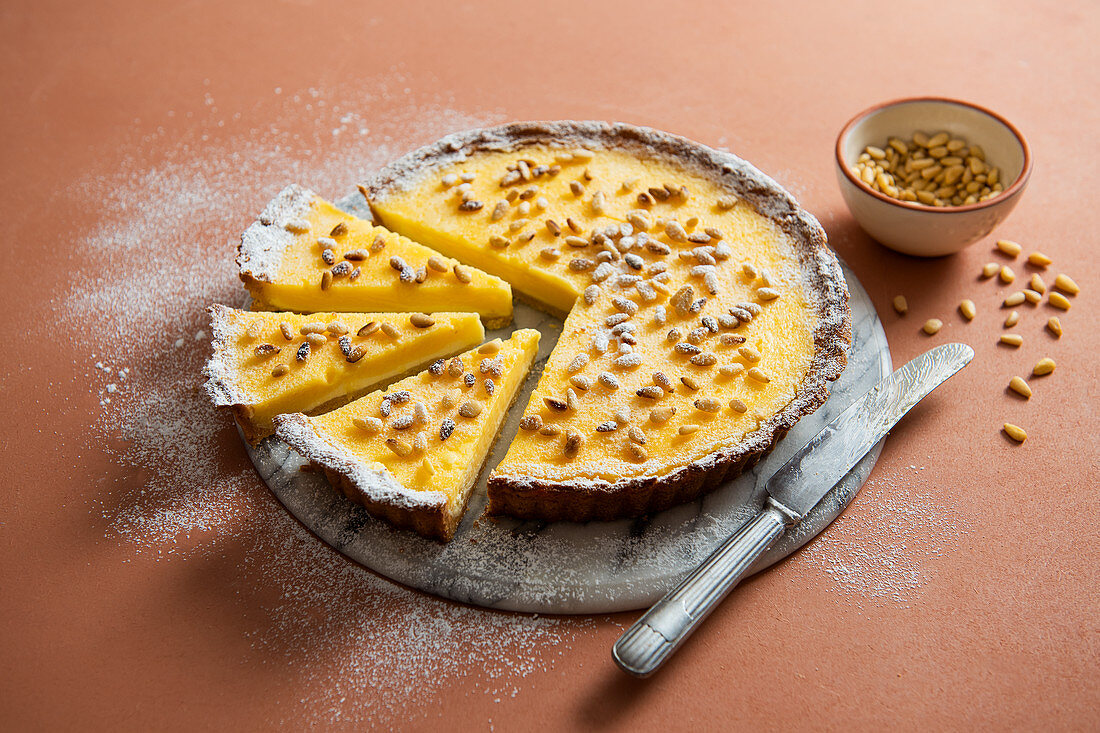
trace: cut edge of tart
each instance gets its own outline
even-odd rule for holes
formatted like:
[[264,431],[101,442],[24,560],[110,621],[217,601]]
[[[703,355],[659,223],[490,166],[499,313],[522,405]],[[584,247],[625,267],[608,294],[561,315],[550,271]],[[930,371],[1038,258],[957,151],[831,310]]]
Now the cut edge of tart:
[[341,210],[312,191],[292,183],[275,196],[242,235],[236,260],[240,278],[253,299],[252,310],[307,312],[326,311],[351,312],[384,311],[469,311],[479,313],[489,329],[506,326],[512,319],[512,292],[508,283],[414,241]]
[[[840,376],[847,363],[847,350],[852,338],[848,291],[838,260],[829,247],[821,225],[772,179],[737,157],[664,132],[617,123],[563,121],[519,123],[458,133],[408,154],[381,171],[362,188],[378,221],[387,221],[384,202],[388,195],[414,187],[481,152],[515,153],[530,145],[554,149],[625,151],[642,158],[658,158],[704,178],[750,206],[796,243],[795,252],[803,293],[813,313],[812,333],[813,349],[811,359],[792,399],[732,445],[716,446],[714,451],[664,473],[613,479],[580,477],[564,480],[544,480],[519,473],[504,473],[499,467],[489,476],[489,513],[552,521],[610,519],[657,511],[692,500],[743,472],[763,458],[800,418],[815,411],[828,398],[828,385]],[[476,262],[482,269],[504,275],[507,267],[494,268],[492,253]],[[519,293],[546,305],[547,299],[512,282]],[[549,302],[552,310],[561,310],[561,303]],[[567,291],[555,299],[564,302]],[[465,258],[458,250],[448,253]]]
[[254,445],[274,432],[273,417],[282,412],[316,412],[337,407],[382,383],[403,378],[428,362],[466,349],[484,339],[484,327],[476,313],[318,313],[304,314],[244,311],[216,303],[210,309],[213,353],[204,368],[205,389],[215,406],[229,408],[248,442]]
[[450,360],[438,360],[431,368],[316,418],[297,413],[276,416],[276,435],[299,453],[349,499],[397,527],[412,530],[425,537],[446,541],[452,538],[464,514],[470,496],[504,420],[523,384],[534,360],[541,335],[534,329],[519,329],[505,340],[496,339]]

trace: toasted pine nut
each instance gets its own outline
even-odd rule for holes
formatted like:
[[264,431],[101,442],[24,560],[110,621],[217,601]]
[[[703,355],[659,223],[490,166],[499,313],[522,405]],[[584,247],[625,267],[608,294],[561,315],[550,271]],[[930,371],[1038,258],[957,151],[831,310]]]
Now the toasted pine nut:
[[1079,286],[1068,276],[1064,274],[1058,274],[1054,280],[1053,287],[1070,295],[1077,295],[1080,291]]
[[1042,294],[1036,291],[1029,289],[1025,289],[1023,292],[1027,302],[1034,305],[1040,303],[1042,296]]
[[1009,384],[1009,388],[1022,396],[1026,399],[1030,399],[1032,395],[1032,391],[1031,389],[1024,379],[1018,376],[1011,377]]
[[976,310],[974,302],[968,299],[964,299],[959,305],[959,309],[963,316],[968,320],[973,320],[976,314]]
[[1036,273],[1031,276],[1029,283],[1030,289],[1042,294],[1046,292],[1046,284],[1038,273]]
[[1022,304],[1026,299],[1025,295],[1022,291],[1018,291],[1011,294],[1002,302],[1005,307],[1013,307]]
[[1002,282],[1007,283],[1013,282],[1015,278],[1015,274],[1011,268],[1006,265],[1001,267],[999,275]]
[[1022,249],[1021,245],[1011,240],[997,240],[996,245],[997,249],[1001,252],[1013,258],[1017,257],[1021,253]]
[[907,312],[908,308],[907,300],[904,295],[896,295],[893,300],[893,307],[898,314],[903,315]]
[[983,266],[982,273],[982,277],[987,279],[992,277],[1000,271],[1000,265],[994,262],[990,262]]
[[1051,333],[1060,338],[1063,332],[1062,326],[1057,316],[1053,316],[1048,319],[1046,327]]
[[931,318],[926,321],[922,327],[922,330],[929,335],[935,335],[942,327],[942,321],[935,318]]
[[1010,328],[1016,325],[1019,321],[1019,315],[1018,311],[1013,310],[1006,319],[1004,323],[1004,328]]
[[1003,426],[1004,431],[1010,438],[1018,443],[1023,443],[1028,437],[1026,432],[1020,427],[1006,422]]
[[1036,251],[1030,254],[1027,259],[1028,264],[1045,269],[1048,266],[1052,263],[1052,259],[1041,252]]
[[1072,305],[1068,299],[1059,292],[1051,291],[1048,296],[1049,303],[1055,307],[1064,310],[1069,310]]
[[1018,334],[1004,334],[999,337],[1001,343],[1015,347],[1021,346],[1023,342],[1022,336]]
[[1032,374],[1036,376],[1046,375],[1051,373],[1056,369],[1056,364],[1053,359],[1044,357],[1037,362],[1033,369]]

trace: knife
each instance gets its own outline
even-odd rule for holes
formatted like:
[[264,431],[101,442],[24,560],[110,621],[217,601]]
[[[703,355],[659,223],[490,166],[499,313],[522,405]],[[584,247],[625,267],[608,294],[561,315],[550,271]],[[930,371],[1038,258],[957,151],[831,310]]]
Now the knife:
[[766,481],[765,489],[767,496],[761,512],[726,540],[684,580],[642,616],[613,646],[613,659],[625,671],[637,677],[647,677],[657,670],[743,577],[755,560],[789,529],[797,525],[854,466],[922,398],[969,363],[975,354],[971,347],[960,343],[950,343],[933,348],[887,376],[824,428]]

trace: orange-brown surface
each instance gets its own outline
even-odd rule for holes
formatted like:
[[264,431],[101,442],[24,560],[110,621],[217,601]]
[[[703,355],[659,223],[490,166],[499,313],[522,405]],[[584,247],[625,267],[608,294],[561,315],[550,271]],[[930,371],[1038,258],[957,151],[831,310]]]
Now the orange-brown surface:
[[[691,3],[671,14],[668,3],[394,3],[68,3],[11,1],[0,12],[3,265],[0,272],[6,357],[0,383],[10,414],[0,425],[5,464],[0,522],[0,719],[8,729],[162,729],[393,725],[435,730],[442,715],[460,729],[758,727],[777,728],[1090,728],[1100,705],[1100,655],[1097,406],[1099,175],[1100,11],[1090,3],[983,2],[891,10],[879,3]],[[854,267],[884,317],[896,364],[949,338],[973,344],[976,360],[896,427],[866,488],[839,521],[803,551],[737,590],[657,678],[635,682],[614,669],[608,648],[635,613],[584,619],[547,619],[471,610],[397,588],[340,559],[287,517],[251,469],[230,420],[206,407],[198,387],[209,301],[244,302],[231,262],[237,234],[284,183],[293,179],[335,198],[387,159],[454,129],[510,119],[609,118],[651,125],[737,152],[780,180],[821,220],[838,252]],[[1045,280],[1064,270],[1085,288],[1061,319],[1067,333],[1057,341],[1041,329],[1051,308],[1021,306],[1022,349],[997,346],[1006,286],[976,279],[983,263],[1002,260],[988,239],[951,258],[919,262],[880,248],[860,232],[842,205],[832,170],[833,137],[849,116],[875,102],[916,93],[971,99],[1005,114],[1029,136],[1036,162],[1029,191],[997,234],[1044,251],[1056,260]],[[1044,355],[1059,363],[1026,404],[1005,386]],[[1031,438],[1019,447],[998,431],[1005,420],[1025,426]],[[964,296],[978,304],[978,318],[967,324],[955,309]],[[946,323],[935,338],[919,332],[931,315]],[[898,292],[910,299],[904,319],[889,308]]]

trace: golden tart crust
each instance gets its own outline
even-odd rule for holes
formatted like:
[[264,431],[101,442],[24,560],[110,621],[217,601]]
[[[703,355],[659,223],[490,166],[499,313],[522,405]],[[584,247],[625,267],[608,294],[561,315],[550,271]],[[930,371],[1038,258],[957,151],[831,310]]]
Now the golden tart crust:
[[[481,185],[486,212],[516,180],[504,163],[529,157],[535,165],[553,163],[547,153],[579,151],[582,165],[556,173],[562,180],[546,188],[550,216],[560,202],[570,212],[585,204],[606,222],[621,223],[630,209],[642,209],[667,224],[647,230],[652,242],[671,246],[673,264],[683,264],[681,251],[698,249],[702,236],[684,241],[695,223],[676,218],[676,205],[689,210],[692,193],[678,189],[681,183],[703,188],[716,204],[701,215],[697,227],[727,220],[722,213],[737,206],[774,228],[784,271],[762,281],[757,273],[740,281],[730,267],[740,267],[735,230],[715,271],[720,281],[705,280],[713,305],[733,306],[717,313],[701,309],[669,318],[662,328],[680,327],[685,335],[697,329],[699,316],[728,317],[740,303],[723,301],[711,288],[741,288],[740,297],[752,293],[754,310],[771,308],[772,290],[781,293],[785,309],[793,302],[807,315],[778,321],[773,333],[726,325],[702,339],[747,333],[749,346],[771,343],[770,336],[805,326],[804,349],[790,347],[803,361],[790,368],[793,382],[778,404],[766,381],[747,376],[759,360],[727,356],[725,363],[740,363],[748,410],[738,411],[726,404],[731,392],[714,377],[714,361],[697,372],[721,394],[717,417],[695,406],[690,422],[701,424],[701,443],[669,460],[649,449],[636,450],[627,436],[632,428],[660,429],[646,422],[650,399],[634,396],[662,366],[685,376],[696,374],[689,339],[670,343],[667,361],[647,355],[637,364],[613,372],[621,386],[574,391],[579,403],[629,398],[627,419],[602,433],[592,432],[591,411],[578,406],[576,419],[548,400],[564,401],[565,373],[583,334],[590,338],[603,322],[609,331],[617,310],[638,308],[638,334],[653,335],[648,315],[657,303],[672,311],[672,293],[659,293],[655,302],[599,284],[595,301],[578,300],[524,418],[559,427],[547,440],[555,457],[538,447],[540,429],[520,434],[503,463],[489,477],[489,512],[534,519],[586,521],[644,514],[694,499],[755,464],[803,416],[814,412],[828,397],[828,383],[838,378],[846,365],[851,328],[847,286],[821,226],[776,183],[740,158],[663,132],[621,124],[566,122],[514,124],[452,135],[395,162],[362,187],[378,219],[400,232],[409,222],[399,207],[403,195],[437,189],[441,177],[494,155],[500,158],[498,195]],[[427,215],[445,225],[405,232],[511,281],[515,290],[558,311],[596,282],[592,267],[564,267],[527,256],[526,270],[516,239],[499,248],[469,242],[472,224],[447,232],[445,215],[429,211]],[[665,180],[622,182],[622,190],[585,175],[605,157],[613,163],[625,154],[664,170]],[[662,393],[682,407],[668,428],[692,428],[682,404],[714,397],[683,382]],[[703,276],[693,261],[664,280],[673,291],[692,284],[693,296],[706,295],[702,279],[688,281],[686,271]],[[593,365],[633,352],[613,336],[611,354],[588,352]],[[554,235],[540,229],[527,244],[540,249]],[[489,217],[481,233],[486,237],[505,236]],[[589,238],[588,253],[597,249],[598,230],[572,232]],[[752,409],[759,394],[775,403],[761,414]],[[607,263],[616,278],[628,273],[618,257]],[[787,368],[778,353],[765,355],[780,372]],[[647,275],[654,259],[643,251],[641,270]],[[651,191],[649,204],[634,204],[634,196]],[[583,449],[569,439],[574,431],[581,436]],[[576,202],[561,191],[568,181]],[[671,442],[698,440],[687,433]],[[720,347],[703,350],[720,359]],[[653,189],[672,176],[671,187]],[[601,185],[598,207],[592,190]],[[634,467],[622,457],[633,455]]]

